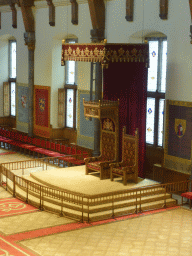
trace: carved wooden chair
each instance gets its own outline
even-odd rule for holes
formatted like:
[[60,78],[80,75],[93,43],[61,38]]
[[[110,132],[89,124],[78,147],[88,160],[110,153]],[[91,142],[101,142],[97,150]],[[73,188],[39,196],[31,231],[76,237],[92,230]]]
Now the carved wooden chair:
[[110,169],[109,164],[118,161],[118,130],[116,126],[115,128],[115,124],[112,119],[108,118],[104,118],[102,119],[101,120],[101,127],[100,144],[101,154],[99,157],[95,157],[85,158],[86,171],[86,175],[87,175],[92,172],[100,172],[100,179],[109,178],[110,176]]
[[110,164],[110,171],[111,181],[113,181],[114,177],[114,176],[118,176],[122,177],[123,181],[123,184],[125,185],[127,184],[127,180],[134,180],[136,184],[138,181],[138,148],[139,140],[138,127],[135,132],[135,136],[130,135],[126,134],[126,127],[123,127],[122,144],[122,161],[118,163],[114,163]]

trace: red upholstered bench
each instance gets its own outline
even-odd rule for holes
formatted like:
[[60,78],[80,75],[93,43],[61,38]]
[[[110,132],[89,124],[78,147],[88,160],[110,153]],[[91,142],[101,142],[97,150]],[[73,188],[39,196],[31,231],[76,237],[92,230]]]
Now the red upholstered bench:
[[184,197],[190,200],[190,210],[191,208],[192,194],[192,192],[186,192],[181,194],[182,200],[182,206],[183,204],[183,197]]

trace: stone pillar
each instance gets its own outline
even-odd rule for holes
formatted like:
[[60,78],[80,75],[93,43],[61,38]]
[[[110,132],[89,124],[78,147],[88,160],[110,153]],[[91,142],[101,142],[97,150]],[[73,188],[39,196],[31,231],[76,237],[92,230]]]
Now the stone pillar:
[[[100,63],[98,62],[96,63],[95,80],[95,100],[102,100],[102,68]],[[100,154],[100,120],[95,118],[94,119],[94,147],[93,156],[99,156]],[[102,42],[100,41],[104,40],[104,30],[103,28],[101,29],[93,29],[90,31],[91,37],[92,42],[95,43]]]
[[24,35],[25,43],[28,47],[28,100],[28,112],[29,110],[28,117],[28,134],[29,136],[33,136],[33,100],[34,82],[34,59],[35,41],[35,32],[25,32]]
[[[101,65],[98,61],[96,64],[96,69],[95,92],[95,100],[101,100],[102,98],[102,70]],[[100,120],[95,118],[94,119],[94,147],[93,156],[99,156],[100,154]]]

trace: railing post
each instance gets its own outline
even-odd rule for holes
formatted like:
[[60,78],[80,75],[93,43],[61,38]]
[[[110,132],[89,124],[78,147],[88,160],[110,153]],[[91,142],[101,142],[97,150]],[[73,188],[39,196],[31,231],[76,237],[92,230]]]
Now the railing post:
[[7,190],[8,179],[7,175],[8,177],[8,169],[6,167],[6,192]]
[[28,203],[28,181],[26,179],[27,184],[26,193],[26,203]]
[[141,189],[140,192],[140,208],[139,212],[141,213],[142,212],[141,203]]
[[60,216],[64,216],[63,211],[63,193],[62,191],[61,204],[61,211]]
[[16,181],[16,176],[14,174],[13,179],[13,197],[16,197],[16,183],[15,185]]
[[40,188],[40,205],[39,209],[41,210],[42,206],[42,196],[41,185]]
[[84,197],[82,195],[82,224],[84,221],[83,214],[84,206],[83,208],[84,199],[83,201]]
[[137,196],[137,189],[136,191],[136,211],[135,209],[136,215],[138,213],[137,206],[137,201],[138,203]]
[[165,193],[164,204],[164,208],[166,208],[166,196],[167,190],[167,186],[165,186]]

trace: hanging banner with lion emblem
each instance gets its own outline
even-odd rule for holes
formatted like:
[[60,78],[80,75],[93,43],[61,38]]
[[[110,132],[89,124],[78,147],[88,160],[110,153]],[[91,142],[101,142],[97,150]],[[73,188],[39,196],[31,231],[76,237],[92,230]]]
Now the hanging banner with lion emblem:
[[176,134],[179,138],[183,137],[184,133],[185,135],[186,127],[186,120],[182,119],[176,119],[175,117],[175,130]]

